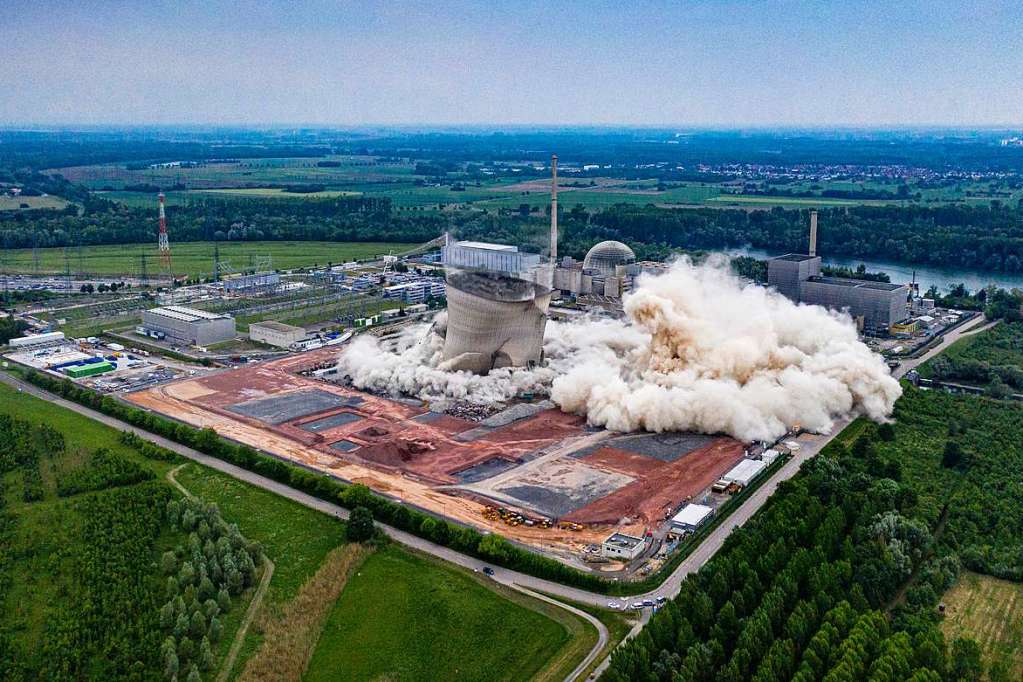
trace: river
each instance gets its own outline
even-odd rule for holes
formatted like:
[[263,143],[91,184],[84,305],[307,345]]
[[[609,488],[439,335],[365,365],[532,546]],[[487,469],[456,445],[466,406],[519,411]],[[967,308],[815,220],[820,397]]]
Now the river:
[[[914,276],[922,294],[934,284],[943,294],[950,285],[962,283],[971,291],[976,291],[991,284],[1005,289],[1018,288],[1023,289],[1023,274],[1015,274],[968,269],[944,268],[928,265],[916,265],[885,260],[823,257],[823,264],[828,265],[849,267],[854,269],[863,263],[869,272],[882,272],[887,273],[893,283],[907,283],[912,281]],[[772,258],[783,253],[773,253],[757,249],[743,248],[729,250],[725,253],[732,256],[740,255],[763,259]]]

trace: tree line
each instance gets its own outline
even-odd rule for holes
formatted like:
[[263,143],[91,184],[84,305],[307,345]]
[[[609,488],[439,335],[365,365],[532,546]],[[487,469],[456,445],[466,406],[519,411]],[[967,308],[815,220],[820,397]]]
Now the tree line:
[[[173,241],[226,240],[300,240],[425,242],[448,230],[459,237],[505,241],[541,250],[548,221],[542,218],[505,211],[396,212],[388,199],[377,197],[343,197],[289,202],[264,199],[196,198],[181,206],[168,207],[168,221]],[[1023,273],[1023,210],[1000,206],[954,206],[867,206],[821,209],[820,253],[836,256],[886,259],[924,264]],[[808,212],[799,210],[675,209],[621,204],[591,212],[578,205],[562,213],[561,253],[581,257],[594,242],[614,238],[632,245],[640,258],[659,257],[678,249],[703,250],[749,247],[776,252],[803,252],[807,249]],[[82,212],[45,210],[0,214],[0,243],[5,248],[19,248],[153,242],[157,233],[156,210],[124,206],[92,196]]]

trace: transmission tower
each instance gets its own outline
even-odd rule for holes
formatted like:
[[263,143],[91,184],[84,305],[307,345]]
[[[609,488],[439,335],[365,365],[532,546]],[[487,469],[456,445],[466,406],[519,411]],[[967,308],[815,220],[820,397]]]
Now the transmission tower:
[[215,243],[213,261],[213,281],[216,282],[220,281],[220,263],[219,244]]
[[33,261],[33,273],[38,276],[40,271],[40,258],[38,248],[38,236],[34,242],[32,251]]
[[164,270],[170,271],[171,267],[171,257],[168,234],[166,225],[165,204],[165,196],[162,192],[158,195],[159,203],[159,233],[158,244],[161,260],[161,265]]
[[63,248],[65,268],[64,275],[65,282],[64,283],[65,295],[70,298],[71,294],[71,272],[70,259],[67,247]]
[[143,251],[140,255],[140,268],[139,273],[140,283],[143,288],[147,288],[149,285],[147,266],[147,255]]

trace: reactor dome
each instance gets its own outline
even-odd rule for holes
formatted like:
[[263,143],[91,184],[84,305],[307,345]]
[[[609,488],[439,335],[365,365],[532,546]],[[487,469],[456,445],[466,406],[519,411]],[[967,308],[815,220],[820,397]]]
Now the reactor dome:
[[604,241],[595,245],[587,252],[583,264],[583,268],[596,270],[606,276],[613,276],[617,266],[634,263],[636,258],[632,249],[624,243],[617,241]]

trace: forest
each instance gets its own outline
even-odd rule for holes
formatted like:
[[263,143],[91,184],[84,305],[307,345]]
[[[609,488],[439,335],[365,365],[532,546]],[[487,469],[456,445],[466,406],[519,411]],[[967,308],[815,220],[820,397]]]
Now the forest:
[[1006,391],[1023,392],[1023,321],[1006,321],[984,332],[962,340],[920,369],[921,377],[985,386],[997,397],[1005,397]]
[[1023,530],[1019,522],[1023,499],[1012,474],[1023,462],[1017,443],[1023,435],[1023,410],[1015,404],[909,389],[897,405],[894,424],[864,425],[852,442],[836,440],[780,489],[753,519],[730,537],[724,548],[695,575],[686,580],[679,595],[656,614],[640,636],[615,654],[604,680],[690,681],[773,680],[879,681],[884,680],[947,681],[988,679],[995,682],[1011,679],[1003,661],[982,662],[976,642],[959,639],[947,642],[939,629],[938,599],[955,581],[961,568],[1023,580]]

